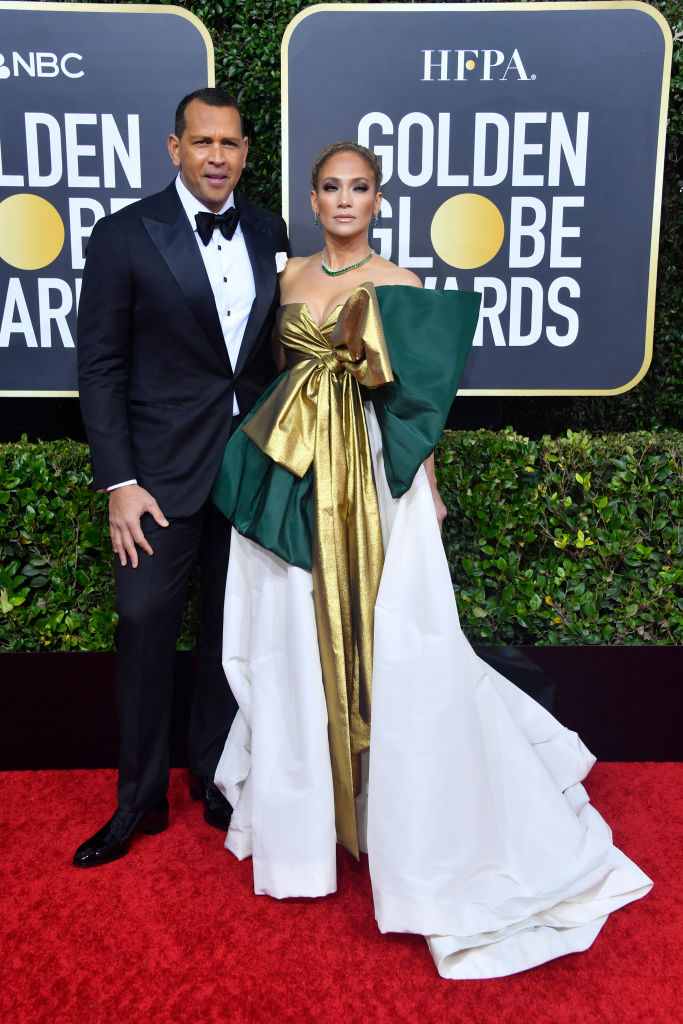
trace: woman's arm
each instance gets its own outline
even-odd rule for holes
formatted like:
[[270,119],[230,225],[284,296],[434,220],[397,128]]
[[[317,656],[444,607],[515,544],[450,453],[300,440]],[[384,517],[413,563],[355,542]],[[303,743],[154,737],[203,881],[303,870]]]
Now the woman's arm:
[[440,496],[437,485],[434,463],[434,454],[432,453],[423,463],[430,486],[434,503],[436,515],[440,530],[442,529],[443,523],[447,515],[447,510]]

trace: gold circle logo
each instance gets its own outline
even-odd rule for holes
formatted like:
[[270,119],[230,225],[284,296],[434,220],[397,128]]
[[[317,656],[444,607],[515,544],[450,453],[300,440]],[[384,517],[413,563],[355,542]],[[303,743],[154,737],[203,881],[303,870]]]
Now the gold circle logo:
[[490,199],[475,193],[463,193],[446,200],[436,211],[431,224],[431,242],[438,256],[446,263],[455,268],[464,269],[473,269],[488,263],[498,252],[502,245],[504,237],[504,221],[499,209]]
[[0,203],[0,258],[11,266],[21,270],[35,270],[45,267],[54,261],[63,247],[65,235],[64,225],[58,212],[48,201],[36,195],[26,193],[12,195]]

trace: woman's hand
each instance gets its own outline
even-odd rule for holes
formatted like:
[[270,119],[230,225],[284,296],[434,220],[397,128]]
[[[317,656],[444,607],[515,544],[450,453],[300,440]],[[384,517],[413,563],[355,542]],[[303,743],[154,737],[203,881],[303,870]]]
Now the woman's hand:
[[442,531],[444,521],[448,513],[445,505],[443,502],[435,484],[432,488],[432,494],[438,523],[440,531]]
[[447,515],[447,510],[438,490],[434,465],[434,456],[433,452],[423,463],[430,486],[439,528],[442,531],[443,523]]

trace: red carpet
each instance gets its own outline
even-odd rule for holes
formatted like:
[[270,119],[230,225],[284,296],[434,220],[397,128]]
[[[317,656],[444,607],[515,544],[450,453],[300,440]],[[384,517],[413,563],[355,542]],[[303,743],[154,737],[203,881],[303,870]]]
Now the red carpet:
[[198,805],[190,801],[180,772],[174,772],[170,789],[172,827],[162,835],[137,839],[128,857],[89,872],[71,867],[73,849],[104,822],[114,804],[114,771],[1,772],[0,870],[2,957],[0,972],[0,1023],[5,1024],[157,1024],[238,1024],[250,1022],[441,1022],[490,1024],[593,1024],[670,1024],[683,1020],[683,818],[680,800],[683,764],[609,763],[596,766],[587,785],[593,802],[612,825],[617,844],[656,881],[652,894],[612,916],[591,949],[507,979],[450,983],[438,977],[423,938],[380,934],[375,928],[366,858],[360,865],[340,853],[338,893],[323,900],[273,900],[252,894],[251,862],[240,863],[222,849],[222,835],[203,823]]

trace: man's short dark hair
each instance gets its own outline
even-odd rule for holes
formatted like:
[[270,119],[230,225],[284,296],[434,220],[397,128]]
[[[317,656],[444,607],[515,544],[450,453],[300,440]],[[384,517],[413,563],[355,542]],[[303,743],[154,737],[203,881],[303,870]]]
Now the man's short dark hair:
[[218,88],[206,87],[192,92],[183,98],[176,109],[174,134],[180,139],[185,129],[185,111],[187,106],[191,101],[196,100],[211,106],[222,107],[233,107],[237,112],[240,119],[240,134],[244,137],[244,125],[241,111],[235,98],[226,92]]

